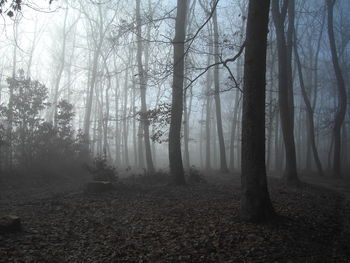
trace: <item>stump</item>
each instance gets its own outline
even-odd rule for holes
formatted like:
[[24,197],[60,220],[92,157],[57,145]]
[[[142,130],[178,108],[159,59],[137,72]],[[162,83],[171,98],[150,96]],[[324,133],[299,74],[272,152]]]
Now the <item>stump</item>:
[[0,233],[9,233],[16,232],[21,230],[21,221],[19,217],[14,215],[6,215],[0,217]]
[[87,183],[85,190],[86,193],[101,193],[113,190],[114,188],[113,184],[111,182],[107,181],[94,181]]

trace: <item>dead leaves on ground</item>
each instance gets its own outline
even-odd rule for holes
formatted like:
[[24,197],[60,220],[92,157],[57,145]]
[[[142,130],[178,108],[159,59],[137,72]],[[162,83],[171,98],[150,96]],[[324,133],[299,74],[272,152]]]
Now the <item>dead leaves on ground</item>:
[[344,230],[346,215],[342,198],[334,194],[315,191],[305,188],[297,190],[289,190],[277,185],[272,186],[271,194],[276,210],[282,217],[279,223],[262,225],[247,224],[240,221],[238,216],[239,202],[239,193],[237,185],[208,185],[177,187],[164,186],[130,187],[126,190],[97,195],[85,195],[79,193],[23,203],[13,207],[12,211],[20,216],[23,222],[23,232],[0,236],[0,262],[68,262],[345,262],[350,259],[347,234]]

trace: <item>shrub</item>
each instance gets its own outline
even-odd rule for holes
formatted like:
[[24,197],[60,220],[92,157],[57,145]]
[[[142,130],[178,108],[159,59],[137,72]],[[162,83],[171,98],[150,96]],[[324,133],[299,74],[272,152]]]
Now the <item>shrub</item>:
[[188,177],[188,182],[191,183],[206,183],[206,181],[203,176],[200,172],[196,167],[192,165],[189,170]]
[[113,182],[117,180],[118,178],[117,176],[118,174],[115,167],[111,165],[108,164],[106,158],[104,157],[98,156],[94,158],[93,165],[91,166],[87,165],[87,167],[86,167],[89,172],[93,176],[93,180],[98,181],[108,181]]

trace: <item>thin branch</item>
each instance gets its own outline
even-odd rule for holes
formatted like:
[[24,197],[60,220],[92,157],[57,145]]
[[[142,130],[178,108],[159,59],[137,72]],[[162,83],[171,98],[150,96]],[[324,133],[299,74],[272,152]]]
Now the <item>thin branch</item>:
[[195,79],[190,80],[190,83],[184,88],[187,89],[196,81],[202,76],[211,68],[219,65],[223,65],[228,71],[230,75],[230,77],[234,80],[235,84],[235,88],[236,88],[242,92],[244,91],[239,87],[239,85],[233,75],[232,72],[227,65],[227,63],[236,61],[241,55],[242,54],[245,47],[245,42],[244,42],[237,54],[234,57],[226,59],[226,60],[215,63],[212,64],[207,66],[201,73],[194,78]]

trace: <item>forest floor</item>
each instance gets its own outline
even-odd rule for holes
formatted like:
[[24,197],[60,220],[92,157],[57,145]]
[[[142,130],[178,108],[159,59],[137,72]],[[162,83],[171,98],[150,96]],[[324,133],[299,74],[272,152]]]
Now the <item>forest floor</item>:
[[269,185],[272,202],[280,218],[276,222],[268,224],[252,224],[241,222],[239,218],[240,183],[238,176],[219,175],[207,178],[208,183],[204,183],[179,187],[171,186],[164,183],[155,184],[132,180],[126,180],[113,191],[97,195],[83,193],[81,186],[45,186],[39,185],[26,191],[14,187],[6,188],[4,184],[0,187],[0,214],[15,214],[21,217],[22,231],[16,233],[0,234],[0,262],[237,262],[350,262],[350,203],[346,196],[347,188],[329,190],[327,182],[323,182],[310,178],[303,180],[315,185],[304,184],[299,188],[286,188],[279,179],[269,178]]

